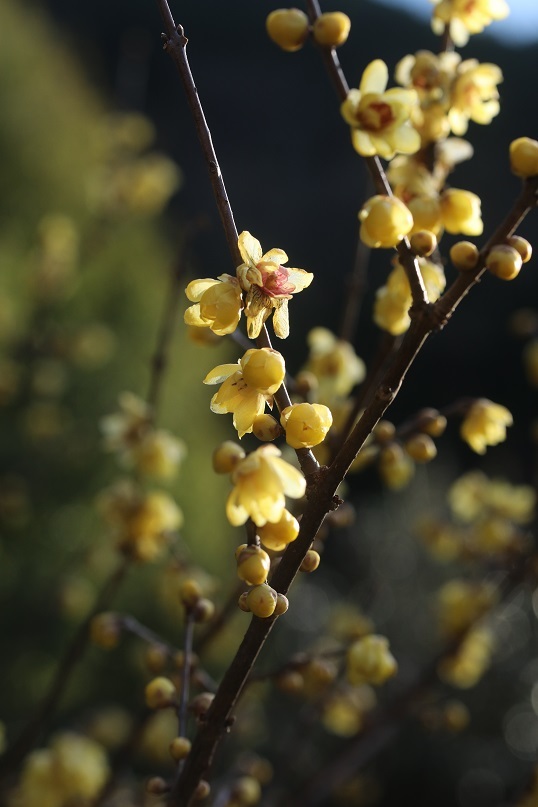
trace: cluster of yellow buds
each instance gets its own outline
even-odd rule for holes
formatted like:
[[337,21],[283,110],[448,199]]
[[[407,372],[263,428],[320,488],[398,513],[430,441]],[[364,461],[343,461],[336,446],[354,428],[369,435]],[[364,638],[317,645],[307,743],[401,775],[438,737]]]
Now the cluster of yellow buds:
[[88,804],[100,793],[108,777],[109,769],[106,754],[102,746],[90,738],[71,732],[65,732],[54,737],[48,748],[39,749],[30,753],[26,758],[19,783],[9,798],[9,807],[41,807],[45,804],[57,807],[73,803]]
[[161,491],[146,492],[133,482],[126,480],[122,480],[100,494],[97,504],[103,518],[117,538],[119,550],[139,561],[150,561],[156,559],[168,545],[183,522],[183,516],[181,510],[169,495]]
[[296,8],[278,9],[270,13],[266,21],[267,32],[272,41],[285,51],[290,52],[295,52],[303,46],[311,32],[316,43],[322,47],[331,48],[339,47],[345,43],[348,37],[351,25],[349,17],[342,12],[329,12],[318,15],[311,29],[307,14]]
[[221,336],[232,333],[237,328],[243,309],[246,317],[248,336],[253,339],[257,338],[265,321],[273,314],[273,328],[277,337],[286,338],[289,333],[288,302],[293,296],[311,284],[313,275],[305,270],[283,266],[289,259],[283,250],[275,248],[264,254],[260,242],[246,230],[238,236],[238,246],[243,262],[236,270],[236,277],[225,274],[216,279],[207,278],[191,281],[186,288],[187,298],[195,304],[187,309],[184,316],[186,324],[196,327],[209,328],[217,335]]
[[143,400],[128,391],[119,396],[119,412],[104,417],[101,421],[101,428],[104,435],[104,447],[117,455],[119,461],[124,467],[135,470],[139,474],[161,479],[169,479],[177,473],[179,465],[186,455],[186,445],[166,430],[155,428],[152,421],[151,409]]

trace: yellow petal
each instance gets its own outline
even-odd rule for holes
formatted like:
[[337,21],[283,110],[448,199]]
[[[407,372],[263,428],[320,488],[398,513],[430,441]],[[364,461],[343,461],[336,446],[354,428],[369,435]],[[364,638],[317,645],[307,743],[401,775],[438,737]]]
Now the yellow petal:
[[294,294],[299,292],[308,287],[311,283],[314,277],[313,273],[308,272],[304,270],[296,268],[289,268],[288,270],[289,274],[287,280],[295,286]]
[[262,256],[261,260],[265,262],[273,262],[278,265],[284,264],[288,261],[288,257],[286,253],[282,250],[277,248],[273,248]]
[[268,317],[271,311],[270,308],[261,307],[254,313],[247,316],[247,331],[249,338],[256,339],[259,335],[265,321]]
[[365,69],[362,76],[359,89],[362,95],[369,93],[373,93],[380,94],[384,92],[388,81],[388,68],[382,60],[378,59],[371,62]]
[[255,266],[262,258],[262,250],[260,242],[247,231],[243,231],[238,238],[238,245],[243,261],[250,266]]
[[396,151],[406,154],[414,154],[420,149],[421,141],[420,134],[410,125],[403,125],[393,132],[390,139]]
[[273,318],[273,329],[277,337],[283,339],[287,338],[289,334],[288,299],[275,300],[275,306]]
[[240,526],[246,522],[249,516],[248,512],[245,509],[239,502],[239,492],[237,488],[234,488],[230,493],[226,505],[226,514],[229,521],[232,526]]
[[210,322],[201,317],[200,312],[200,304],[196,304],[186,309],[184,313],[184,322],[188,325],[199,327],[209,327]]
[[357,152],[363,156],[373,156],[377,153],[375,147],[369,134],[362,130],[355,128],[351,131],[352,142],[353,146]]
[[204,278],[202,279],[197,279],[190,282],[187,286],[185,292],[189,300],[193,302],[199,302],[204,292],[211,287],[220,282],[213,278]]
[[221,383],[230,377],[234,373],[238,371],[239,367],[238,362],[233,364],[225,364],[217,366],[207,374],[203,381],[204,384],[214,384]]
[[235,409],[233,421],[235,429],[236,427],[240,439],[246,433],[251,433],[253,428],[253,423],[255,418],[263,413],[265,408],[265,400],[263,395],[259,394],[251,394],[244,397],[240,405]]
[[304,495],[306,488],[306,482],[305,478],[300,471],[279,457],[275,457],[270,460],[272,469],[277,475],[280,481],[283,490],[286,495],[291,498],[300,498]]

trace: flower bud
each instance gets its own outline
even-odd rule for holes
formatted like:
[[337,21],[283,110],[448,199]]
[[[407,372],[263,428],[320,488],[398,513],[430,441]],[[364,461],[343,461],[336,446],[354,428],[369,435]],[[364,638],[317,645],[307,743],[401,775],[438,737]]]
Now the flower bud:
[[202,590],[197,581],[189,577],[188,579],[184,580],[180,587],[179,597],[182,604],[188,609],[192,609],[202,597]]
[[432,254],[437,247],[437,239],[434,233],[428,230],[419,230],[410,235],[410,244],[411,248],[416,255],[422,257],[426,257]]
[[112,649],[117,646],[121,635],[121,626],[117,614],[110,612],[104,612],[93,617],[90,626],[90,635],[92,642],[103,649]]
[[349,648],[347,655],[346,671],[349,682],[354,685],[367,683],[379,685],[396,674],[398,666],[389,649],[389,643],[386,637],[378,635],[369,635],[354,642]]
[[286,441],[293,449],[310,448],[320,444],[324,439],[332,424],[332,415],[330,410],[327,406],[319,404],[302,403],[289,406],[281,411],[281,424],[286,432]]
[[268,585],[257,585],[249,591],[246,598],[250,611],[256,616],[262,618],[267,618],[273,615],[275,611],[277,603],[277,592]]
[[498,278],[505,280],[513,280],[520,272],[522,265],[522,259],[520,253],[512,247],[506,244],[500,244],[493,247],[489,252],[485,261],[487,269]]
[[253,422],[253,434],[261,441],[268,442],[274,440],[282,434],[282,430],[279,424],[273,416],[269,414],[263,414],[256,417]]
[[515,175],[525,178],[538,175],[538,141],[527,137],[521,137],[511,142],[509,150],[511,169]]
[[298,51],[303,45],[308,35],[309,27],[308,18],[304,12],[296,8],[289,9],[278,9],[270,13],[266,20],[266,29],[269,36],[281,49],[290,52]]
[[232,441],[225,441],[214,450],[212,460],[213,468],[216,473],[231,473],[239,462],[246,457],[246,453],[243,448]]
[[440,198],[442,221],[445,228],[449,233],[455,234],[462,233],[468,235],[480,235],[483,231],[483,223],[481,217],[481,199],[475,194],[461,189],[449,188],[443,192]]
[[524,264],[531,260],[532,254],[532,245],[524,238],[517,235],[513,235],[507,239],[507,244],[515,249],[520,255]]
[[413,226],[413,217],[410,211],[402,201],[396,197],[378,195],[369,199],[359,213],[359,219],[362,223],[360,230],[360,238],[368,246],[374,248],[382,247],[387,248],[396,246],[411,230]]
[[338,47],[345,43],[349,35],[351,24],[349,17],[345,14],[341,12],[328,12],[320,15],[316,20],[313,26],[313,32],[314,38],[318,44],[327,47]]
[[279,616],[283,614],[288,610],[289,606],[289,602],[287,597],[281,593],[277,593],[277,600],[275,609],[274,614],[275,616]]
[[299,533],[299,523],[288,510],[284,509],[283,513],[279,521],[274,523],[268,522],[263,526],[257,529],[260,540],[265,547],[275,552],[282,552],[287,546],[287,545],[296,539]]
[[452,246],[449,253],[451,261],[457,270],[464,271],[469,271],[475,268],[478,262],[479,256],[478,248],[472,242],[466,241],[460,241]]
[[405,444],[405,450],[414,461],[418,463],[427,463],[434,459],[437,455],[437,449],[433,440],[426,434],[418,434],[411,437]]
[[311,549],[307,551],[307,552],[302,562],[300,567],[300,571],[310,573],[314,571],[319,567],[321,559],[319,553]]
[[242,545],[236,554],[237,562],[237,572],[240,579],[245,581],[249,585],[253,586],[260,585],[266,581],[270,568],[270,560],[269,556],[264,550],[257,546],[253,545],[248,546]]
[[271,348],[263,348],[259,349],[251,349],[246,352],[240,361],[244,380],[251,387],[263,393],[273,394],[278,390],[285,378],[285,364],[283,356],[277,351]]
[[179,735],[178,737],[174,738],[170,744],[170,754],[175,761],[179,761],[185,758],[190,752],[192,745],[191,741],[187,738]]
[[172,681],[165,677],[156,677],[145,687],[145,700],[148,708],[155,709],[159,709],[168,707],[174,704],[176,699],[176,689]]

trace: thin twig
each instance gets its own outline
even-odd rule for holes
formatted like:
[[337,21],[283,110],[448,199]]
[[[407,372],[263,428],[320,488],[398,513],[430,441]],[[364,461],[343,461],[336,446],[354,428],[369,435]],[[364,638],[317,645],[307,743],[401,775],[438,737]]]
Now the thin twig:
[[367,270],[370,254],[370,250],[357,235],[357,244],[353,269],[349,277],[346,281],[346,296],[340,331],[340,339],[353,344],[355,329],[359,318],[364,295],[367,289]]

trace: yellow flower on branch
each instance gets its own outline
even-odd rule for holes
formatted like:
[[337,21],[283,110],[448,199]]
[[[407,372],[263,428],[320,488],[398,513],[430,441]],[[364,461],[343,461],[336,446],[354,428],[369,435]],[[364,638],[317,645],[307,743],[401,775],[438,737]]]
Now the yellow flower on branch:
[[431,0],[436,6],[433,12],[432,28],[435,33],[442,34],[446,26],[450,26],[450,35],[456,45],[463,46],[468,42],[469,35],[481,33],[492,21],[504,19],[509,13],[509,7],[505,0]]
[[480,64],[476,59],[469,59],[459,65],[456,78],[452,86],[450,97],[450,106],[448,117],[452,131],[457,135],[463,135],[467,130],[469,120],[485,125],[490,123],[500,110],[499,97],[497,86],[503,79],[502,71],[497,65],[489,63]]
[[346,121],[352,128],[352,143],[358,153],[366,157],[378,155],[389,161],[397,153],[413,154],[419,150],[421,141],[419,133],[413,127],[410,121],[413,110],[419,105],[416,90],[396,88],[385,91],[388,80],[388,70],[385,63],[378,59],[370,63],[365,69],[358,89],[351,89],[341,107],[341,113]]
[[282,459],[280,450],[272,445],[263,445],[237,464],[232,474],[233,489],[230,494],[226,506],[226,512],[228,519],[233,526],[241,526],[250,517],[258,527],[262,527],[267,523],[275,523],[280,521],[285,511],[285,496],[298,499],[304,495],[306,488],[306,481],[301,472]]
[[215,334],[220,336],[232,333],[236,329],[241,315],[242,305],[242,296],[240,287],[237,279],[224,273],[216,279],[206,278],[191,281],[186,288],[186,294],[189,300],[196,303],[185,311],[184,320],[187,325],[211,329]]
[[314,275],[301,269],[284,267],[289,258],[283,250],[275,248],[263,254],[260,242],[247,231],[243,231],[238,238],[239,249],[244,262],[237,269],[237,276],[242,289],[246,292],[245,309],[248,336],[253,339],[257,338],[265,321],[273,313],[273,327],[276,337],[285,338],[289,335],[288,302],[292,296],[310,285]]
[[281,423],[286,433],[286,441],[293,449],[310,448],[323,442],[333,422],[332,413],[327,406],[320,404],[311,404],[306,402],[291,405],[283,409],[281,413]]
[[280,388],[285,376],[285,364],[282,355],[277,351],[267,348],[248,350],[238,363],[220,365],[214,368],[204,379],[205,384],[221,384],[219,391],[213,396],[210,406],[212,411],[219,414],[233,413],[233,425],[237,429],[239,438],[253,430],[254,420],[264,412],[266,403],[272,408],[273,394]]
[[461,437],[476,453],[485,454],[487,446],[494,446],[506,439],[506,428],[512,425],[513,419],[508,409],[487,399],[479,399],[471,405],[462,423],[460,430]]

